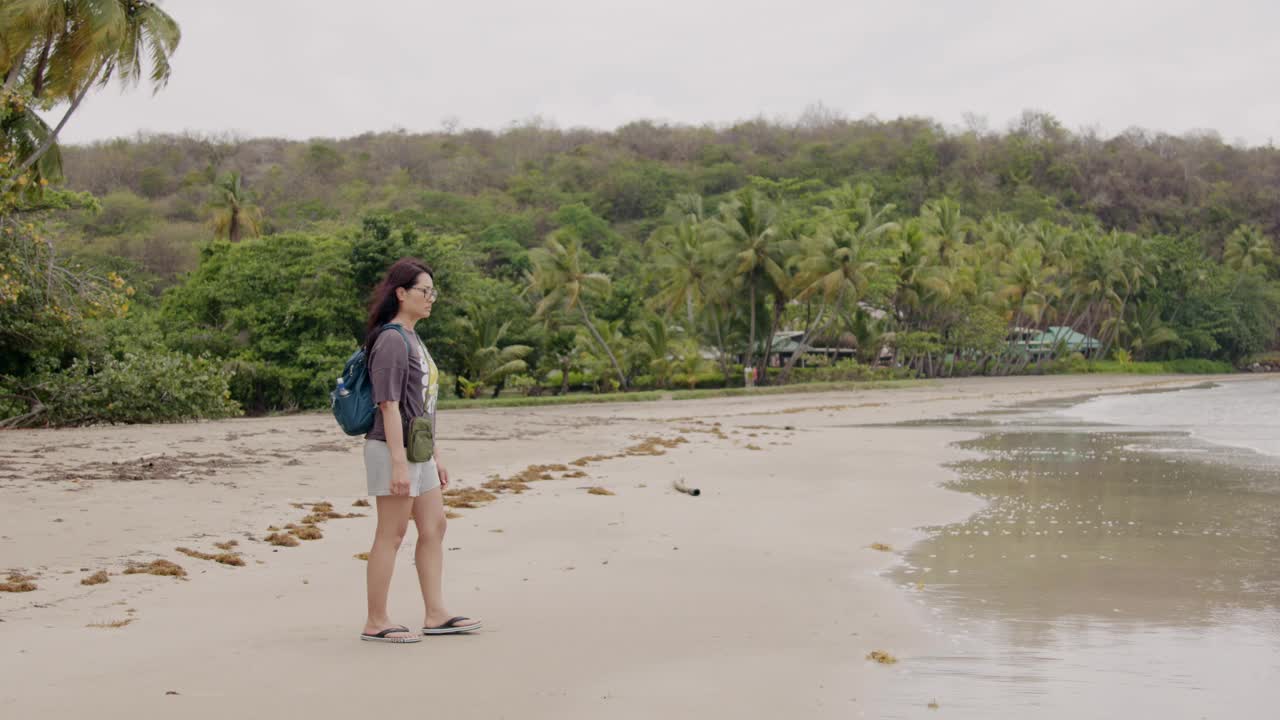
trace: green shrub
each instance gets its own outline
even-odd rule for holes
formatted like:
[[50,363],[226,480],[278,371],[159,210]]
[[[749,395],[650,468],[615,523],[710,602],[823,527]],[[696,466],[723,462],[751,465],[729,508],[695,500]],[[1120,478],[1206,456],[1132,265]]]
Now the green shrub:
[[1184,374],[1226,374],[1235,372],[1235,368],[1226,362],[1197,358],[1188,358],[1164,362],[1170,372]]
[[725,386],[724,379],[719,370],[698,372],[691,376],[685,373],[677,373],[672,376],[671,388],[683,389],[702,389],[721,388]]
[[1094,373],[1152,375],[1166,374],[1227,374],[1235,372],[1235,368],[1226,362],[1192,358],[1159,362],[1086,361],[1083,357],[1073,357],[1055,361],[1046,366],[1046,372],[1056,374],[1071,374]]
[[144,354],[126,354],[121,360],[108,356],[98,361],[75,360],[69,368],[26,379],[23,390],[39,399],[46,411],[24,424],[79,425],[102,423],[139,423],[221,418],[239,415],[241,408],[231,397],[229,382],[231,375],[215,362],[179,353],[161,352]]

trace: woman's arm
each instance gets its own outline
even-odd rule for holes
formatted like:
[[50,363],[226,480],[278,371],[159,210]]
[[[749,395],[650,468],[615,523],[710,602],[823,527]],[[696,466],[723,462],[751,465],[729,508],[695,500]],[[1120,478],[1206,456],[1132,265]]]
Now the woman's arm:
[[449,474],[442,462],[440,458],[440,452],[437,445],[433,452],[437,468],[438,476],[441,486],[442,491],[447,490],[449,485],[450,479]]
[[392,473],[391,482],[391,491],[393,495],[405,496],[409,495],[410,489],[408,474],[408,462],[398,401],[389,400],[379,403],[387,445],[391,458]]

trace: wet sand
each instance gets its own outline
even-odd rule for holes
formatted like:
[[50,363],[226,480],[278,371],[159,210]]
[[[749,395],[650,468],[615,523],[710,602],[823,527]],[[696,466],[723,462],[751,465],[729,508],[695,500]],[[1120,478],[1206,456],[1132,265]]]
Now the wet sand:
[[[890,691],[909,698],[925,690],[960,717],[1065,718],[1149,715],[1164,718],[1272,717],[1280,701],[1280,459],[1198,442],[1185,435],[1075,422],[1040,410],[1000,417],[1001,425],[958,447],[981,456],[954,464],[961,477],[947,486],[984,499],[988,505],[967,520],[930,529],[931,537],[915,546],[890,576],[934,614],[933,630],[949,650],[916,660]],[[890,711],[883,717],[918,717],[919,713]]]
[[[441,451],[459,486],[476,490],[494,478],[535,478],[524,492],[497,492],[496,502],[457,510],[446,540],[446,590],[454,612],[485,616],[486,630],[469,637],[435,638],[403,648],[359,643],[365,564],[353,556],[368,549],[372,516],[317,520],[323,538],[284,548],[263,542],[270,529],[298,525],[324,500],[339,514],[369,512],[353,505],[364,489],[358,439],[344,438],[324,414],[159,426],[0,433],[0,567],[38,585],[31,593],[0,593],[0,705],[17,717],[122,717],[151,709],[193,717],[289,712],[330,718],[353,712],[416,710],[465,717],[885,717],[927,710],[927,689],[904,692],[898,682],[944,654],[951,640],[937,632],[932,608],[882,576],[903,550],[927,536],[916,528],[963,521],[985,505],[979,496],[940,487],[956,475],[943,464],[978,455],[951,444],[978,436],[971,428],[868,426],[967,415],[1027,401],[1189,384],[1199,378],[1074,377],[961,380],[885,390],[652,403],[443,412]],[[401,553],[392,590],[392,617],[412,626],[422,613],[411,563],[412,530]],[[128,565],[159,559],[183,565],[186,578],[121,573]],[[230,539],[244,566],[231,566],[178,553],[178,546],[213,555]],[[879,648],[901,659],[890,667],[865,659]],[[678,478],[702,489],[695,499],[670,488]],[[80,584],[97,570],[108,572],[106,584]],[[610,489],[613,496],[589,495],[591,486]]]

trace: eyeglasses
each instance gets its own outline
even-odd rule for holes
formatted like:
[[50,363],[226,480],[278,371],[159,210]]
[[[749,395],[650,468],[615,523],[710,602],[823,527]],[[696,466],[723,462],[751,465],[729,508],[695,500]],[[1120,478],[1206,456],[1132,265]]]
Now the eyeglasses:
[[437,289],[433,287],[409,287],[408,291],[416,290],[421,291],[426,299],[434,301],[439,297],[439,293]]

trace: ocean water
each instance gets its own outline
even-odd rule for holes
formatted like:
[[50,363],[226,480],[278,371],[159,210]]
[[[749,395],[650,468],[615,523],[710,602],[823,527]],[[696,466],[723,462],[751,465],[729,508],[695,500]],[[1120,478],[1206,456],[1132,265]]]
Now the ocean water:
[[958,476],[948,487],[984,498],[987,507],[962,522],[924,529],[929,535],[910,549],[889,575],[921,609],[926,631],[936,635],[938,651],[901,660],[882,674],[887,701],[866,717],[1057,718],[1280,718],[1280,382],[1279,378],[1037,405],[975,419],[981,437],[959,444],[974,456],[953,466]]
[[1280,378],[1269,378],[1162,392],[1098,397],[1060,411],[1063,416],[1087,423],[1127,426],[1186,433],[1192,438],[1216,444],[1249,449],[1262,454],[1280,457]]

